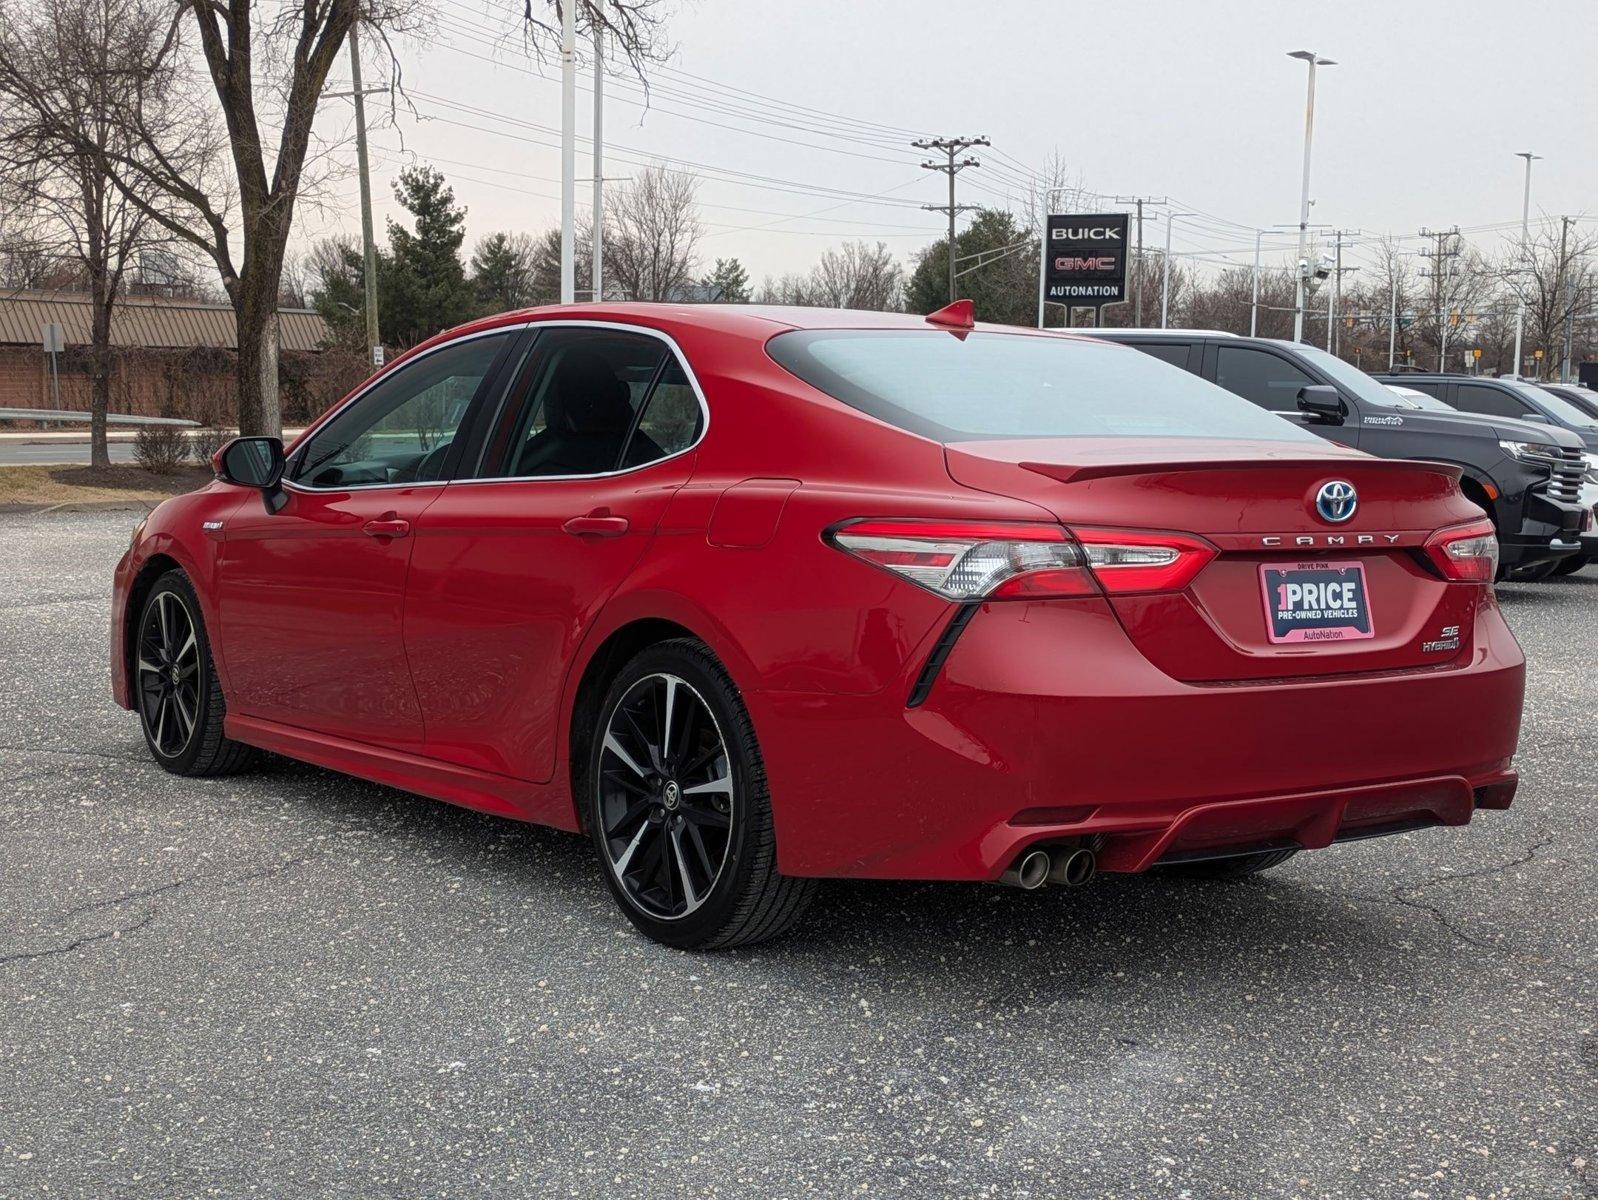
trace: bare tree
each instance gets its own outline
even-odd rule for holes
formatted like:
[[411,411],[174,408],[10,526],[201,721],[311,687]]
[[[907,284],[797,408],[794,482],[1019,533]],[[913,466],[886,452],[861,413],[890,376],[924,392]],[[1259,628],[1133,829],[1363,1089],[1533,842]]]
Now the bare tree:
[[642,171],[616,192],[606,211],[605,253],[607,275],[629,299],[656,301],[678,298],[695,280],[696,250],[702,234],[696,202],[697,178],[656,164]]
[[[1561,221],[1558,228],[1541,225],[1529,240],[1524,255],[1517,247],[1512,261],[1519,267],[1507,275],[1508,290],[1525,301],[1526,354],[1534,360],[1536,378],[1548,378],[1562,358],[1566,327],[1578,313],[1579,279],[1582,263],[1589,261],[1598,244],[1598,235],[1582,231],[1579,221]],[[1534,352],[1544,351],[1539,359]]]
[[0,160],[10,198],[33,233],[25,256],[34,268],[26,282],[36,287],[66,270],[87,288],[91,305],[90,362],[91,466],[109,467],[105,422],[111,399],[113,312],[137,257],[169,239],[150,214],[163,211],[160,195],[147,187],[136,198],[117,189],[102,168],[107,156],[128,152],[127,131],[119,117],[132,99],[148,93],[151,115],[158,120],[173,100],[168,75],[147,70],[167,34],[167,14],[152,0],[35,0],[24,7],[11,3],[0,7]]
[[[294,211],[305,189],[316,113],[331,71],[357,21],[375,44],[388,45],[388,37],[420,27],[431,0],[166,0],[174,17],[164,55],[186,64],[185,34],[197,41],[197,61],[214,93],[225,130],[225,171],[181,152],[207,137],[209,114],[197,111],[187,123],[157,125],[137,106],[126,114],[137,136],[138,151],[113,157],[106,165],[131,198],[153,182],[184,206],[182,216],[163,215],[152,207],[149,214],[214,261],[237,318],[239,425],[244,434],[280,432],[278,297]],[[585,30],[602,27],[636,71],[662,57],[657,0],[573,0]],[[554,22],[544,15],[559,12],[556,0],[527,0],[517,7],[529,51],[542,55],[557,35]]]
[[813,306],[820,303],[814,292],[814,280],[812,274],[796,274],[790,273],[777,278],[768,277],[764,280],[756,297],[756,303],[763,304]]
[[810,276],[811,303],[827,307],[888,311],[897,311],[903,306],[904,268],[895,260],[885,243],[878,242],[874,248],[863,242],[852,242],[824,252]]

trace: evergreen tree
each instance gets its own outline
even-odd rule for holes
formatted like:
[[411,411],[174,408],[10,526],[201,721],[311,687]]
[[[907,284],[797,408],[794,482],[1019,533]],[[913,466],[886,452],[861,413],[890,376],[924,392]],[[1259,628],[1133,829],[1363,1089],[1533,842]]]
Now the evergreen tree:
[[528,235],[496,232],[480,240],[473,253],[470,266],[472,284],[481,312],[485,314],[502,312],[527,306],[535,302],[535,278],[537,247]]
[[[978,260],[972,256],[984,254],[983,264],[956,278],[956,297],[973,299],[977,320],[1030,327],[1036,324],[1037,288],[1039,250],[1036,237],[1028,234],[1009,211],[983,208],[955,238],[958,269],[971,268]],[[942,238],[922,250],[904,292],[905,309],[910,312],[929,313],[948,304],[948,238]]]
[[441,173],[429,166],[405,168],[394,186],[395,197],[413,218],[414,230],[390,220],[388,226],[390,277],[380,296],[381,327],[385,343],[405,348],[473,316],[478,304],[461,259],[466,210],[456,205],[454,194]]
[[713,270],[701,281],[716,302],[725,303],[748,303],[752,298],[748,273],[737,258],[717,258]]

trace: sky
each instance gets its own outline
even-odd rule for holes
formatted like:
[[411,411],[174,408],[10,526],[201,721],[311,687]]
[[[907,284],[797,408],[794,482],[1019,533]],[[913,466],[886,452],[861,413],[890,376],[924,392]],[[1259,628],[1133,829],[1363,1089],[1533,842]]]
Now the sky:
[[[1461,226],[1482,248],[1498,249],[1519,227],[1526,150],[1544,156],[1533,166],[1532,219],[1598,214],[1598,158],[1592,150],[1598,79],[1587,58],[1598,23],[1593,0],[1257,0],[805,0],[661,0],[673,52],[646,110],[637,80],[608,79],[605,106],[606,177],[623,177],[656,159],[701,173],[702,261],[738,256],[755,280],[807,269],[824,249],[847,240],[883,241],[904,260],[941,233],[946,218],[919,206],[946,202],[946,182],[908,142],[919,136],[986,135],[993,143],[959,179],[960,203],[1016,202],[1054,154],[1090,194],[1169,197],[1169,206],[1148,208],[1147,240],[1163,242],[1165,210],[1196,214],[1175,221],[1172,247],[1198,264],[1250,263],[1255,229],[1297,222],[1303,145],[1306,67],[1287,52],[1309,48],[1338,64],[1318,71],[1312,170],[1312,222],[1362,232],[1347,254],[1357,263],[1379,236]],[[559,62],[530,63],[513,32],[521,0],[430,0],[431,29],[397,44],[409,104],[374,131],[373,187],[379,221],[400,216],[389,183],[407,161],[431,162],[445,173],[468,212],[468,245],[495,229],[537,233],[559,223]],[[329,203],[302,211],[299,242],[360,231],[356,183],[349,172],[330,183]],[[578,97],[578,205],[590,205],[592,101],[586,69]],[[337,140],[349,131],[348,100],[327,101],[321,131]],[[1282,263],[1296,234],[1269,236]],[[387,75],[368,47],[367,77]],[[332,155],[353,169],[352,141]],[[1106,198],[1099,211],[1125,210]]]

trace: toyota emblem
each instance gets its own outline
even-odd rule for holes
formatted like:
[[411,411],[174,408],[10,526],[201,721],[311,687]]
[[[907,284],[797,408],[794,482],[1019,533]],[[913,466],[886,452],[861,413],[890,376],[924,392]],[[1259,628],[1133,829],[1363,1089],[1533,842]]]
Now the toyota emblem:
[[1315,509],[1320,518],[1329,523],[1337,524],[1345,522],[1352,518],[1358,508],[1357,492],[1351,483],[1341,480],[1333,480],[1322,485],[1315,496]]

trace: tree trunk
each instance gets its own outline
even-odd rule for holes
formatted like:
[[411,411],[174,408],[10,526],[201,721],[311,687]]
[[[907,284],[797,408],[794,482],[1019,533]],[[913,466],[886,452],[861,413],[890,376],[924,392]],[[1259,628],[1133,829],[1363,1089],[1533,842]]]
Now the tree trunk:
[[239,433],[244,436],[282,436],[278,373],[279,331],[275,287],[263,298],[250,275],[241,281],[235,305],[238,341],[237,377]]
[[109,469],[110,463],[107,440],[107,415],[109,410],[112,358],[110,341],[112,310],[114,298],[103,272],[91,272],[91,389],[90,402],[91,424],[91,469]]

